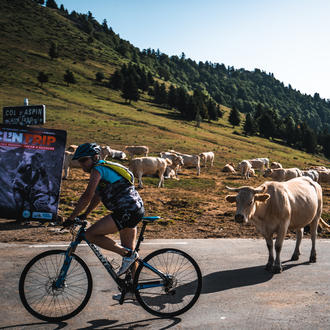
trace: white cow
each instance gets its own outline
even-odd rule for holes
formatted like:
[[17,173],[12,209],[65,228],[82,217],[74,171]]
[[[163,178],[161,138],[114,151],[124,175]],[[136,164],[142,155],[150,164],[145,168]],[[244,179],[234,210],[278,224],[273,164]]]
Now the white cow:
[[214,152],[210,151],[211,152],[204,152],[199,154],[200,158],[200,160],[204,165],[204,167],[206,167],[206,163],[209,162],[210,162],[210,166],[212,167],[214,162],[214,156],[215,158]]
[[125,146],[125,149],[128,154],[130,157],[131,158],[136,155],[144,155],[142,156],[147,157],[149,152],[149,148],[146,146]]
[[277,169],[267,169],[264,174],[263,176],[265,177],[269,177],[273,180],[276,181],[287,181],[293,178],[299,177],[302,176],[302,172],[300,169],[296,168],[282,169],[284,168],[279,168]]
[[252,170],[252,166],[251,164],[248,160],[244,160],[239,164],[239,168],[241,172],[241,176],[245,179],[248,179],[250,175],[250,171]]
[[63,166],[64,174],[63,179],[67,179],[67,178],[70,173],[70,168],[81,168],[81,166],[79,164],[78,160],[72,160],[74,153],[74,152],[65,151],[64,156]]
[[113,159],[118,159],[122,160],[127,159],[126,154],[122,151],[117,150],[113,149],[108,146],[102,146],[101,149],[101,158],[105,160],[108,156],[109,157]]
[[233,166],[232,164],[226,164],[222,170],[222,172],[235,173],[236,173],[236,171]]
[[133,172],[134,176],[138,178],[138,187],[143,189],[142,176],[149,175],[157,175],[160,179],[158,187],[164,186],[164,174],[167,166],[172,164],[171,160],[163,158],[157,157],[142,157],[138,158],[135,158],[130,161],[129,165],[129,169]]
[[166,178],[174,178],[178,179],[177,174],[179,168],[184,165],[183,159],[182,156],[180,156],[176,154],[168,152],[161,152],[160,155],[162,158],[166,158],[171,160],[172,164],[167,166],[164,176]]
[[199,155],[193,155],[185,154],[178,152],[177,152],[174,150],[169,150],[169,152],[174,153],[178,155],[182,156],[184,164],[183,167],[189,168],[192,167],[196,167],[197,173],[197,175],[200,175],[200,159]]
[[322,183],[330,183],[330,170],[320,170],[322,171],[318,171],[319,177],[319,182]]
[[283,168],[282,164],[278,162],[272,162],[270,166],[271,169],[282,168]]
[[[291,260],[298,260],[300,253],[300,245],[303,234],[303,228],[309,224],[311,233],[312,247],[309,262],[316,262],[316,254],[315,245],[318,225],[322,211],[322,190],[320,185],[308,177],[300,177],[284,182],[265,182],[257,188],[249,187],[232,188],[226,187],[230,190],[239,194],[226,196],[226,200],[231,203],[236,203],[236,208],[235,221],[247,223],[250,219],[255,225],[257,230],[262,234],[266,241],[268,249],[269,256],[266,269],[275,273],[281,272],[282,270],[280,255],[284,239],[288,229],[292,230],[296,230],[296,245]],[[275,264],[274,262],[273,239],[274,233],[276,236],[275,248],[276,254]]]
[[71,144],[73,145],[69,145],[67,149],[67,151],[71,152],[75,152],[78,147],[79,146],[75,145]]
[[315,170],[311,170],[312,169],[308,170],[304,170],[302,171],[302,175],[305,176],[309,177],[313,180],[317,182],[319,181],[319,173]]

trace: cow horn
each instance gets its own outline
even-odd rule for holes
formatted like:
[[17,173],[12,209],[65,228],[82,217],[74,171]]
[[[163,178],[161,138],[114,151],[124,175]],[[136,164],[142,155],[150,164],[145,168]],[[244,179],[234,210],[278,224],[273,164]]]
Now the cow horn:
[[231,191],[239,192],[240,190],[240,188],[233,188],[226,186],[226,190],[227,189]]
[[265,191],[266,187],[265,186],[261,186],[259,187],[254,189],[254,193],[261,193]]

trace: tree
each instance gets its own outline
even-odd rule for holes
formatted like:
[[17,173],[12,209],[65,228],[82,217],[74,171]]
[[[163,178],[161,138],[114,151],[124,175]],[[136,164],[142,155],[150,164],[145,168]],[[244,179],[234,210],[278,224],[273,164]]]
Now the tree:
[[274,137],[275,135],[275,127],[276,127],[272,116],[270,112],[268,111],[266,112],[265,112],[259,117],[258,121],[259,131],[261,135],[262,136],[269,139],[270,137]]
[[243,127],[243,131],[245,135],[254,135],[256,131],[256,129],[254,121],[253,121],[251,113],[247,113],[245,122]]
[[58,58],[59,54],[58,52],[58,48],[56,43],[52,42],[48,53],[51,59],[53,60],[54,58]]
[[176,88],[172,85],[171,84],[169,90],[168,94],[168,98],[167,103],[169,105],[170,109],[175,108],[176,104],[177,98]]
[[124,80],[123,74],[118,70],[117,69],[111,77],[110,76],[109,83],[109,87],[116,90],[121,90],[123,88]]
[[233,106],[232,110],[230,112],[229,119],[229,123],[234,126],[238,126],[239,125],[241,121],[239,112],[235,106]]
[[48,82],[48,75],[46,74],[42,71],[40,71],[37,77],[37,78],[41,85],[42,88],[43,84],[44,83]]
[[76,80],[74,76],[73,72],[72,72],[68,69],[67,68],[66,72],[63,77],[65,82],[67,83],[67,86],[69,86],[69,84],[75,84],[76,82]]
[[122,96],[125,100],[127,103],[127,100],[130,105],[131,101],[138,101],[140,95],[139,94],[138,88],[134,79],[129,75],[125,80],[122,90]]
[[44,0],[35,0],[33,1],[41,5],[44,5]]
[[97,72],[95,78],[97,82],[103,82],[101,81],[105,78],[103,72]]
[[46,0],[46,7],[54,9],[58,9],[58,7],[55,1],[56,0]]

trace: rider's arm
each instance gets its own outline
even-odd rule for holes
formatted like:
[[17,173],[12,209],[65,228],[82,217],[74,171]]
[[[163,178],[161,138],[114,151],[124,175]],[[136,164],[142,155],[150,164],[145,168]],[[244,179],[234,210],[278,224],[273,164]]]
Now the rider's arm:
[[100,203],[101,199],[98,193],[96,192],[94,195],[94,196],[90,202],[85,212],[84,213],[84,217],[86,218],[91,211]]
[[87,187],[85,191],[80,198],[74,210],[68,219],[68,220],[72,220],[80,214],[87,206],[93,199],[95,195],[95,192],[101,178],[101,176],[99,172],[94,169],[92,169],[89,182]]

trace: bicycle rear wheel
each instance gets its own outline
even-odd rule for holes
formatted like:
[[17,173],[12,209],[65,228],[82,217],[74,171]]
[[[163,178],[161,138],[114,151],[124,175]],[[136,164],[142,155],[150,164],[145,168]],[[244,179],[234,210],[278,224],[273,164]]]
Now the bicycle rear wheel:
[[24,306],[31,314],[40,319],[51,322],[59,322],[71,318],[80,312],[86,305],[91,295],[92,289],[92,279],[91,274],[85,262],[76,255],[72,253],[72,260],[62,287],[56,288],[55,284],[65,260],[65,251],[59,250],[51,250],[40,254],[33,258],[25,267],[21,275],[19,283],[19,295]]
[[[171,317],[179,315],[190,309],[196,302],[200,294],[202,286],[202,277],[200,269],[195,260],[186,253],[176,249],[167,248],[155,251],[142,260],[153,268],[141,263],[138,268],[134,280],[135,295],[138,301],[145,310],[154,315],[162,317]],[[152,268],[156,269],[164,274],[166,279],[162,279]]]

